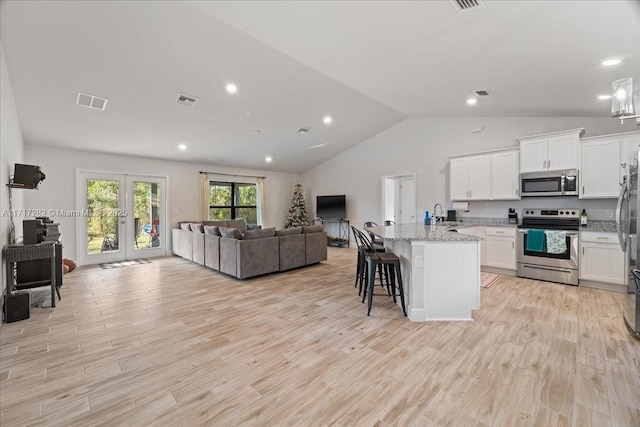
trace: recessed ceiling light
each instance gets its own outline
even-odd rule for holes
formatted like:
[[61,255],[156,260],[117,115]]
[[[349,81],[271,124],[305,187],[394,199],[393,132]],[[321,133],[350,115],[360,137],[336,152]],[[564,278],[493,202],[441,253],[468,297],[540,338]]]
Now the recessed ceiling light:
[[332,123],[332,117],[330,116],[326,116],[323,118],[323,122],[326,124],[328,124]]
[[601,62],[602,65],[606,66],[610,66],[617,65],[621,63],[621,59],[609,59]]
[[265,162],[269,163],[272,162],[273,158],[272,160],[272,157],[268,156],[266,157],[265,158]]
[[179,144],[178,147],[179,150],[183,151],[187,150],[187,145],[185,144]]
[[225,88],[227,92],[232,94],[237,92],[238,88],[237,87],[234,83],[228,83],[225,87]]
[[597,96],[597,99],[602,100],[606,100],[611,99],[612,96],[610,95],[601,95]]
[[466,99],[468,100],[466,101],[468,105],[475,105],[477,102],[478,101],[474,98],[468,98],[470,99]]

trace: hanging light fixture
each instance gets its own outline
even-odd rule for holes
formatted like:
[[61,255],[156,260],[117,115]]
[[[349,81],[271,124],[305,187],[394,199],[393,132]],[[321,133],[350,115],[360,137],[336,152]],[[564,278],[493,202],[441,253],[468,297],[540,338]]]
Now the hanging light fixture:
[[[621,123],[623,123],[625,119],[640,119],[640,115],[637,114],[637,108],[640,107],[640,93],[633,95],[633,78],[625,78],[617,80],[612,83],[612,116],[620,119]],[[637,121],[640,126],[640,120],[637,120]]]

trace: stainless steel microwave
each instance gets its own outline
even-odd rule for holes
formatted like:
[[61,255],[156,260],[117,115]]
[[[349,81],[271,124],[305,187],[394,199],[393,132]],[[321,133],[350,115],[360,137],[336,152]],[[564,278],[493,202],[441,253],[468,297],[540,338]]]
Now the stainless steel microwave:
[[538,172],[524,173],[520,175],[521,185],[521,197],[542,196],[578,196],[578,171],[574,169],[570,170],[558,171]]

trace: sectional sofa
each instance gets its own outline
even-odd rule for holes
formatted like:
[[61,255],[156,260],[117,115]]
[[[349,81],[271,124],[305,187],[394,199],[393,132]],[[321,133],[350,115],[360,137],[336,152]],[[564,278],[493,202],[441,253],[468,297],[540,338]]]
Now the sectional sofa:
[[237,278],[242,279],[275,272],[284,271],[321,262],[327,259],[327,235],[320,226],[305,226],[280,230],[247,226],[243,219],[225,221],[181,222],[172,231],[173,253],[197,263]]

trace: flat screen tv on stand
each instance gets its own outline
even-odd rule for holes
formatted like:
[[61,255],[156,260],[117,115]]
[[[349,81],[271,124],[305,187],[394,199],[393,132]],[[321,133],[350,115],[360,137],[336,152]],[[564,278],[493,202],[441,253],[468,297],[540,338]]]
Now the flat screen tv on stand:
[[317,196],[316,205],[316,216],[324,220],[342,220],[346,218],[346,206],[345,195],[330,195],[328,196]]

